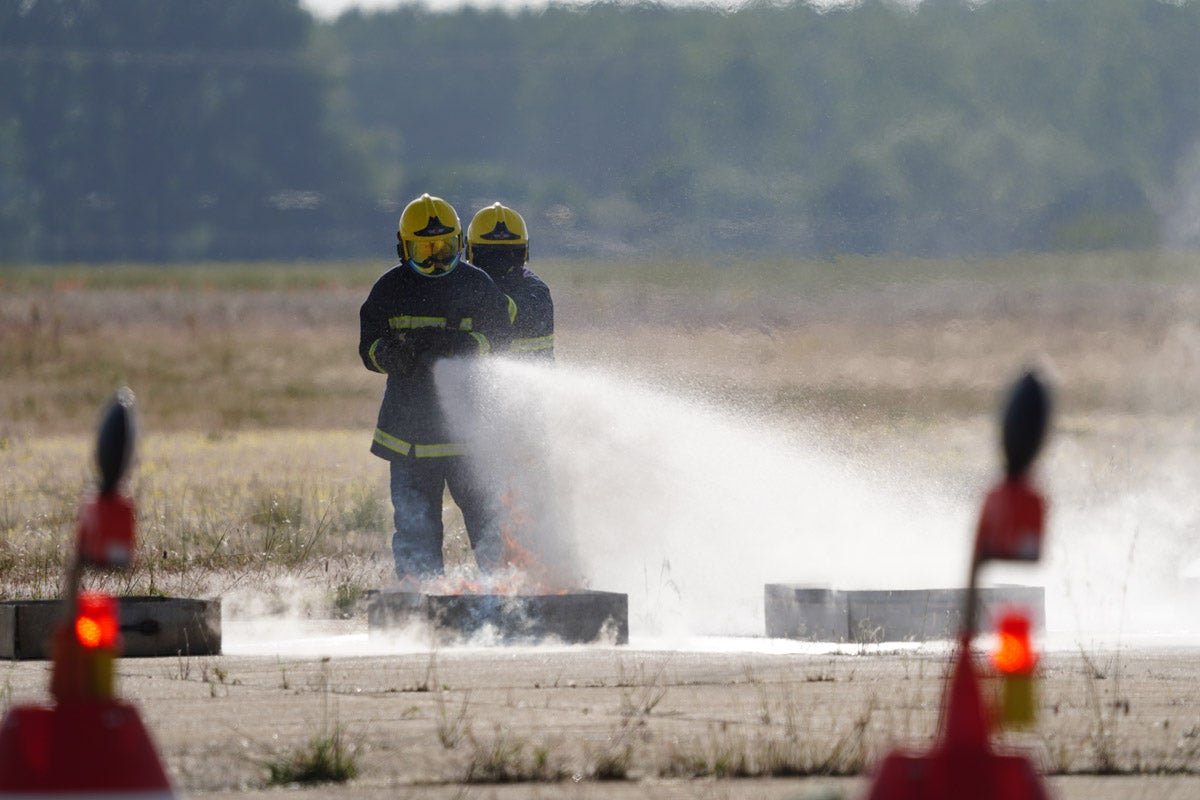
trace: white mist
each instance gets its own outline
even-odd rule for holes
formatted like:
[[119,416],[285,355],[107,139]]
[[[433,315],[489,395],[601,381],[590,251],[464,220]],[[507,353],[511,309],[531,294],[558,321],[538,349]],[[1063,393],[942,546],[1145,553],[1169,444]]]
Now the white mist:
[[[555,563],[555,569],[579,575],[587,588],[629,594],[631,636],[764,635],[763,595],[765,583],[804,583],[845,589],[956,586],[964,580],[975,510],[962,502],[933,495],[922,485],[905,485],[902,468],[885,474],[848,461],[827,447],[817,432],[782,432],[762,422],[623,381],[610,373],[496,360],[471,389],[472,374],[461,365],[447,365],[438,372],[443,402],[457,431],[466,431],[470,450],[490,470],[512,469],[514,452],[537,451],[536,462],[544,466],[543,513],[554,521],[540,536],[552,558],[569,553],[572,563]],[[482,418],[473,417],[476,399],[486,410]]]
[[[769,423],[623,380],[612,372],[494,360],[477,376],[460,364],[447,364],[438,374],[444,405],[486,470],[541,467],[533,550],[545,556],[556,574],[576,576],[576,586],[629,594],[631,637],[684,640],[692,636],[761,636],[764,632],[764,586],[768,583],[802,583],[846,590],[963,586],[980,504],[992,476],[974,477],[978,487],[931,485],[907,467],[913,458],[884,441],[869,461],[850,456],[815,425],[783,432]],[[1184,568],[1200,512],[1189,478],[1196,473],[1194,455],[1139,452],[1121,467],[1128,475],[1100,476],[1096,471],[1113,470],[1114,456],[1053,433],[1036,473],[1050,504],[1046,545],[1041,564],[985,567],[984,582],[1045,585],[1048,637],[1062,647],[1177,637],[1196,631]],[[998,453],[981,453],[980,462],[999,461]],[[486,411],[480,418],[471,410],[478,399]]]

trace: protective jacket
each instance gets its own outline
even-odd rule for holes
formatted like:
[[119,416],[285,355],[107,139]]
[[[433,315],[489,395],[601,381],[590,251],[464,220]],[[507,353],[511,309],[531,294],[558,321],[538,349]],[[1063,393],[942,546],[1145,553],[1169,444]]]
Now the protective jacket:
[[512,323],[512,335],[511,352],[520,355],[528,355],[541,359],[554,360],[554,310],[550,289],[544,281],[526,266],[520,266],[509,271],[497,280],[497,286],[510,298],[509,317]]
[[[406,264],[396,265],[377,280],[360,310],[360,333],[359,354],[366,369],[388,375],[371,449],[375,455],[388,460],[462,455],[462,445],[448,437],[433,378],[432,365],[438,356],[472,356],[507,350],[512,335],[508,313],[509,301],[485,272],[462,260],[450,272],[436,276],[422,275]],[[421,333],[411,367],[389,372],[376,357],[384,341],[416,330]]]

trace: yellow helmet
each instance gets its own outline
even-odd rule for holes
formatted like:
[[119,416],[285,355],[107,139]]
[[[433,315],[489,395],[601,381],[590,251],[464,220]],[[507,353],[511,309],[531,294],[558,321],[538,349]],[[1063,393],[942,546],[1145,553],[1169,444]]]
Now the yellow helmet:
[[467,247],[467,260],[491,273],[495,270],[506,272],[515,266],[525,264],[528,260],[528,233],[523,217],[514,210],[496,202],[475,214],[468,228]]
[[459,218],[453,207],[444,200],[427,193],[407,204],[400,217],[397,235],[398,240],[397,251],[400,258],[408,262],[413,269],[425,275],[441,275],[453,270],[460,258],[463,243],[462,230]]

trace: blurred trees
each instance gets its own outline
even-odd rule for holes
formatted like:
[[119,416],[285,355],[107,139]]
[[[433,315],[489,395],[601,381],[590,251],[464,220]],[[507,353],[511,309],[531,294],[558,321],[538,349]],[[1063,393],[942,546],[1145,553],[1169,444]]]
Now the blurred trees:
[[348,226],[363,192],[363,168],[328,123],[324,110],[329,76],[308,58],[312,19],[291,0],[161,2],[157,0],[27,0],[0,4],[0,134],[7,146],[0,179],[0,256],[6,259],[73,260],[269,257],[338,254],[353,235]]
[[[1189,188],[1176,172],[1200,144],[1199,6],[1146,0],[927,0],[915,6],[879,0],[823,11],[801,3],[752,5],[737,11],[612,4],[507,14],[495,11],[434,15],[412,6],[383,14],[346,14],[332,26],[350,59],[344,80],[362,109],[359,124],[392,132],[401,145],[392,156],[407,171],[407,194],[432,186],[473,209],[494,195],[518,205],[536,220],[534,232],[558,248],[617,253],[628,247],[687,247],[696,251],[898,252],[924,254],[1054,248],[1141,247],[1179,238],[1162,224]],[[475,129],[475,141],[434,142],[425,121],[403,111],[407,92],[450,90],[463,100],[463,124]],[[487,162],[490,182],[473,181],[479,162]]]
[[159,2],[152,0],[16,0],[0,7],[0,259],[389,256],[395,215],[406,200],[426,190],[449,198],[464,217],[497,198],[518,207],[530,222],[536,253],[618,254],[635,249],[719,254],[860,252],[922,254],[1193,244],[1200,229],[1189,213],[1200,195],[1200,4],[1137,0],[926,0],[918,5],[872,0],[822,11],[802,3],[749,5],[734,12],[615,3],[514,13],[468,9],[439,15],[413,5],[316,24],[291,0]]

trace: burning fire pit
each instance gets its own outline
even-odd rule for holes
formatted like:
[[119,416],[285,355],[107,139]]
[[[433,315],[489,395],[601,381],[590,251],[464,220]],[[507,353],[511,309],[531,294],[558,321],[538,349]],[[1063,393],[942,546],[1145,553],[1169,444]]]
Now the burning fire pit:
[[414,628],[429,630],[439,643],[448,644],[491,635],[500,643],[513,644],[558,641],[565,643],[600,643],[626,644],[628,640],[628,598],[626,594],[597,591],[580,591],[551,594],[433,594],[387,590],[374,593],[368,604],[368,628],[371,635]]

